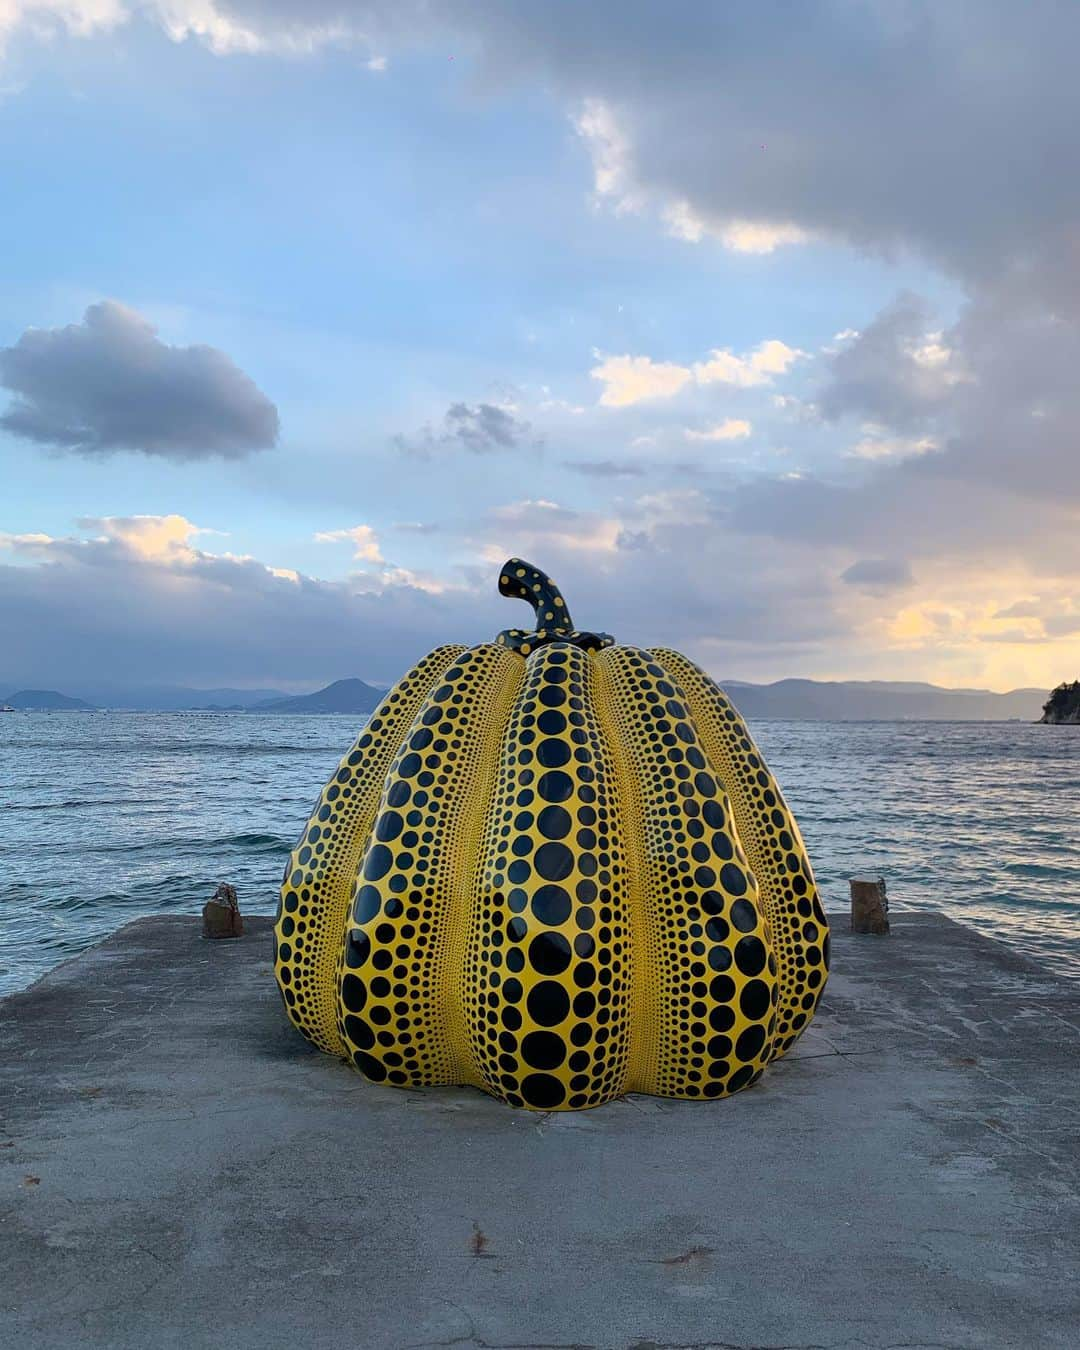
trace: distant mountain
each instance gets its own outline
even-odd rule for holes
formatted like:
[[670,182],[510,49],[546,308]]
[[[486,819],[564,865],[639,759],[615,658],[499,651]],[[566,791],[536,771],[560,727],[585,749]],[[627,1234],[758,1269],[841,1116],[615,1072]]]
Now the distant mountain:
[[1038,720],[1047,695],[1045,690],[1026,688],[999,694],[984,690],[949,689],[918,682],[853,681],[835,682],[789,679],[759,686],[738,681],[721,681],[740,712],[748,718],[807,720],[961,720]]
[[94,711],[93,705],[79,698],[70,697],[53,690],[35,690],[20,690],[0,700],[19,710],[50,711]]
[[247,709],[265,701],[287,697],[284,691],[273,688],[248,689],[228,688],[201,689],[182,686],[117,686],[83,689],[84,696],[100,707],[146,711],[169,711],[193,709],[220,710]]
[[337,680],[320,690],[308,695],[280,699],[263,703],[250,711],[262,713],[340,713],[359,714],[372,712],[385,696],[385,690],[378,689],[357,678]]
[[[1049,691],[1027,687],[1000,694],[978,689],[948,689],[923,682],[857,681],[826,682],[789,678],[765,685],[738,680],[720,681],[746,718],[849,721],[946,720],[1039,720]],[[273,689],[195,689],[179,686],[84,688],[82,698],[72,698],[54,691],[22,690],[5,701],[19,708],[83,710],[94,707],[160,711],[195,709],[279,713],[372,713],[386,691],[354,678],[339,680],[309,695],[290,696]]]

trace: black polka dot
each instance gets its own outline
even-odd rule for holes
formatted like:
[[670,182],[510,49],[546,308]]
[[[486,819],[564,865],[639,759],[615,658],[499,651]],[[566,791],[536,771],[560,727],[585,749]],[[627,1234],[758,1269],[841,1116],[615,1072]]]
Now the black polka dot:
[[709,950],[708,959],[710,967],[715,971],[721,972],[729,969],[732,961],[731,951],[728,947],[721,945],[716,945]]
[[557,885],[544,885],[537,890],[533,897],[532,908],[534,915],[540,922],[552,926],[560,925],[569,918],[571,910],[571,898],[564,888]]
[[731,1002],[735,995],[736,989],[734,982],[728,975],[718,975],[712,981],[710,987],[710,994],[715,1002],[723,1004]]
[[746,1017],[755,1020],[762,1018],[770,1009],[770,990],[768,985],[760,979],[752,979],[743,988],[740,995],[740,1009]]
[[537,822],[537,826],[540,832],[547,840],[558,840],[564,838],[569,832],[572,826],[572,821],[568,812],[562,806],[547,806],[540,812]]
[[367,991],[364,982],[353,974],[346,974],[342,981],[341,988],[342,1003],[347,1011],[353,1013],[358,1013],[363,1010],[367,997]]
[[404,823],[400,814],[392,810],[385,810],[380,816],[377,822],[375,833],[377,839],[384,842],[388,842],[396,838],[402,831]]
[[734,848],[730,838],[726,833],[718,832],[713,835],[711,842],[712,849],[716,856],[723,860],[731,859],[734,855]]
[[415,776],[419,772],[422,762],[419,755],[415,753],[408,753],[401,761],[398,767],[398,774],[403,778],[410,778]]
[[382,899],[380,892],[375,886],[365,885],[358,891],[354,905],[353,917],[356,924],[361,925],[371,920],[378,914],[381,907]]
[[595,982],[596,978],[596,968],[591,962],[583,961],[576,966],[574,972],[574,978],[575,984],[582,988],[587,988]]
[[736,1021],[734,1011],[726,1004],[713,1009],[709,1016],[709,1023],[713,1030],[720,1032],[729,1031]]
[[571,752],[566,742],[559,740],[549,739],[541,742],[537,749],[537,760],[540,765],[547,768],[557,768],[565,764],[569,760]]
[[571,951],[569,942],[562,934],[545,932],[537,935],[529,945],[528,953],[529,961],[533,968],[541,974],[552,975],[559,974],[567,968],[571,959]]
[[754,1070],[752,1065],[745,1065],[733,1074],[728,1084],[728,1088],[729,1092],[736,1092],[748,1084],[754,1077]]
[[552,1075],[541,1073],[527,1075],[521,1085],[521,1092],[528,1105],[544,1109],[551,1109],[561,1104],[565,1098],[565,1090],[562,1083]]
[[747,888],[747,879],[745,874],[739,866],[733,863],[726,863],[720,870],[720,882],[725,891],[729,894],[737,896],[743,895]]
[[765,1029],[760,1025],[756,1025],[743,1030],[736,1043],[736,1056],[745,1063],[756,1058],[760,1053],[765,1041]]
[[552,770],[542,775],[537,785],[538,794],[547,802],[558,803],[565,801],[570,797],[573,791],[573,782],[569,775],[560,770]]
[[345,1033],[348,1040],[354,1045],[362,1049],[370,1049],[375,1043],[375,1036],[370,1026],[361,1018],[354,1016],[346,1016],[344,1020]]
[[533,987],[527,998],[527,1006],[530,1017],[540,1026],[552,1026],[558,1024],[569,1014],[570,1008],[569,995],[562,985],[552,980],[545,980]]
[[706,925],[706,936],[711,940],[715,942],[721,942],[726,939],[730,931],[729,926],[723,919],[714,917],[709,920]]
[[369,881],[376,881],[382,878],[389,870],[393,861],[393,856],[390,850],[383,844],[375,844],[369,850],[364,864],[363,877]]
[[358,1050],[353,1057],[358,1068],[371,1080],[378,1082],[385,1080],[387,1073],[387,1069],[381,1062],[370,1055]]
[[757,926],[757,913],[750,901],[743,899],[733,902],[730,915],[731,922],[735,928],[742,932],[749,932]]
[[566,879],[573,870],[574,860],[570,849],[562,843],[550,842],[540,846],[535,855],[534,863],[537,873],[548,881],[561,881]]
[[539,1069],[553,1069],[561,1065],[566,1056],[566,1046],[562,1039],[553,1032],[531,1032],[522,1040],[521,1052],[524,1059],[531,1067]]
[[741,939],[736,945],[734,954],[736,966],[745,975],[751,976],[758,975],[765,967],[767,960],[767,951],[762,941],[757,936],[749,936]]

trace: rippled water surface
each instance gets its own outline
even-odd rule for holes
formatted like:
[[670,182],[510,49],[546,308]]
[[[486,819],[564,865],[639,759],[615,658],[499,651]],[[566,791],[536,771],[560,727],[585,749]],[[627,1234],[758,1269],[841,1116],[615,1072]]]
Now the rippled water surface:
[[[324,783],[355,736],[362,718],[204,714],[7,714],[0,715],[0,994],[16,989],[138,915],[199,909],[220,879],[236,884],[245,913],[272,913],[283,863]],[[819,723],[767,721],[752,727],[802,826],[827,909],[847,907],[847,877],[864,871],[886,875],[893,902],[939,908],[1080,977],[1080,728],[1004,723]]]

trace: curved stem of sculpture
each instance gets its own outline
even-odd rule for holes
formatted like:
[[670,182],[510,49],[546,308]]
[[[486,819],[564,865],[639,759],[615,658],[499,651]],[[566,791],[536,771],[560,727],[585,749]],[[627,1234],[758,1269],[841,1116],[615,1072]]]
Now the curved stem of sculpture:
[[499,582],[499,591],[503,596],[525,600],[531,605],[535,613],[537,629],[573,631],[574,626],[568,608],[558,588],[548,575],[533,565],[519,558],[511,558],[502,567]]

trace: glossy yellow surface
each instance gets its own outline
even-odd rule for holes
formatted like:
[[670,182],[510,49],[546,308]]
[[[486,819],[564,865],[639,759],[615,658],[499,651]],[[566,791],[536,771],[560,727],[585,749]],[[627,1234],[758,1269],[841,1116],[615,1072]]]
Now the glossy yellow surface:
[[617,646],[586,647],[543,634],[539,645],[439,648],[389,693],[327,786],[286,871],[276,932],[276,974],[290,1018],[320,1048],[351,1060],[369,1079],[394,1085],[472,1084],[511,1104],[547,1110],[591,1107],[631,1091],[700,1100],[725,1095],[753,1083],[771,1059],[787,1050],[812,1016],[827,974],[828,930],[799,830],[740,717],[712,680],[679,653]]

